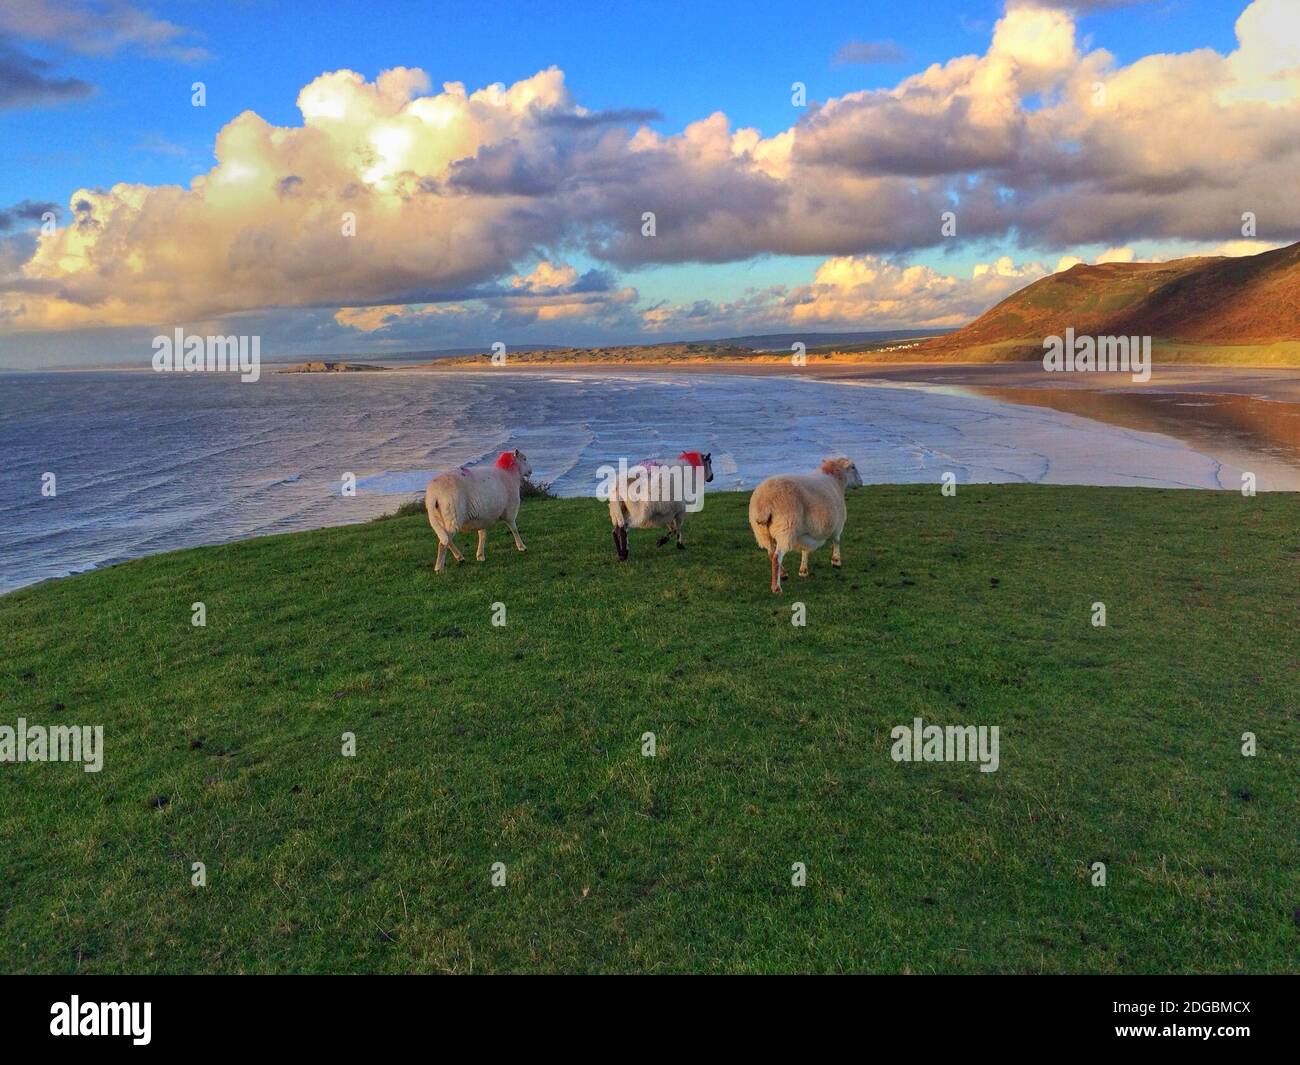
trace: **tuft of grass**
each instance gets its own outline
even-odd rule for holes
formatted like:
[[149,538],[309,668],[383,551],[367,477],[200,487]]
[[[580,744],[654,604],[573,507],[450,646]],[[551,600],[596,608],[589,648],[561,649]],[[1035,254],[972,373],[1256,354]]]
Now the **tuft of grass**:
[[558,498],[552,490],[549,482],[539,482],[526,477],[521,480],[521,499],[530,499],[537,500]]
[[[949,499],[932,486],[878,486],[850,493],[842,570],[814,554],[811,576],[770,595],[767,560],[752,542],[743,494],[715,493],[687,525],[687,551],[654,547],[655,532],[632,532],[630,563],[617,562],[604,509],[593,500],[561,500],[520,511],[526,555],[494,529],[486,558],[433,574],[434,541],[421,515],[154,556],[0,596],[0,723],[103,725],[103,771],[50,763],[0,764],[0,969],[10,972],[1280,972],[1298,968],[1300,631],[1295,623],[1300,544],[1294,496],[1156,490],[964,485]],[[895,763],[891,730],[913,722],[1000,727],[1000,769],[986,775],[974,763]],[[207,627],[191,626],[192,603],[206,604]],[[1107,627],[1092,626],[1093,602],[1106,603]],[[1106,887],[1091,885],[1092,863],[1106,863]],[[193,862],[205,863],[207,887],[192,887]],[[807,887],[792,886],[793,863],[806,864]],[[1242,757],[1248,731],[1259,753]]]
[[425,504],[423,494],[399,504],[395,511],[379,515],[371,521],[376,522],[382,522],[397,518],[402,518],[414,516],[425,516]]

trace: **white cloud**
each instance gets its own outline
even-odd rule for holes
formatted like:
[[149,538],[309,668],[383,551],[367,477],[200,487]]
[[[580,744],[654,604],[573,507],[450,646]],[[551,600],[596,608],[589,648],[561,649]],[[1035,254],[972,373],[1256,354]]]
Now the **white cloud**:
[[1011,293],[1048,273],[1041,263],[1016,264],[1008,257],[975,265],[969,278],[944,274],[927,266],[898,264],[870,255],[833,257],[820,265],[809,283],[789,289],[778,287],[752,293],[737,301],[717,303],[702,301],[686,305],[662,305],[648,310],[643,317],[648,330],[678,333],[762,328],[782,331],[801,328],[832,329],[946,328],[962,325]]
[[[1255,0],[1237,22],[1238,50],[1148,56],[1122,67],[1105,50],[1085,50],[1066,5],[1017,4],[998,21],[985,54],[960,56],[903,79],[894,89],[855,93],[814,106],[792,127],[767,137],[716,112],[669,136],[637,123],[640,112],[593,113],[573,99],[558,68],[472,91],[455,82],[434,91],[426,72],[398,67],[370,81],[350,70],[321,74],[298,94],[301,124],[277,128],[250,110],[231,119],[216,139],[217,166],[187,187],[126,184],[72,193],[73,224],[39,239],[29,259],[0,276],[0,328],[10,331],[156,323],[280,307],[460,306],[517,276],[522,264],[578,252],[616,268],[658,263],[740,261],[768,253],[824,256],[890,280],[893,257],[940,244],[940,215],[952,208],[962,239],[1009,240],[1065,253],[1082,244],[1131,248],[1136,241],[1186,241],[1212,245],[1235,239],[1244,210],[1256,212],[1261,241],[1300,238],[1300,203],[1292,193],[1300,158],[1300,67],[1296,61],[1298,11],[1294,0]],[[611,299],[577,291],[530,304],[539,278],[519,284],[517,309],[497,297],[493,312],[559,316],[609,313]],[[939,299],[945,283],[923,271],[897,281],[914,287],[923,321],[945,319],[958,313]],[[838,280],[809,298],[804,314],[851,303]],[[27,33],[51,32],[69,6],[37,3]],[[110,42],[173,40],[156,29],[108,31]],[[903,314],[882,295],[865,305],[872,316]],[[964,281],[963,292],[1003,277],[997,269]],[[646,211],[656,214],[656,236],[641,235]],[[355,217],[356,236],[343,236],[347,216]]]

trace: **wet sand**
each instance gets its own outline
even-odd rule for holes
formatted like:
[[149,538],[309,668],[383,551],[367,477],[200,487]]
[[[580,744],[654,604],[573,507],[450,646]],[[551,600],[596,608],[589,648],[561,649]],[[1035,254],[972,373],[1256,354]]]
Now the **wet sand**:
[[827,377],[951,390],[958,394],[977,395],[1019,405],[1045,407],[1114,426],[1174,437],[1230,466],[1255,473],[1259,481],[1279,490],[1300,490],[1300,372],[1293,370],[1182,366],[1154,367],[1149,382],[1134,382],[1127,373],[1048,373],[1038,363],[972,366],[897,367],[852,378],[832,373]]
[[1050,373],[1036,362],[969,364],[903,364],[892,366],[834,364],[812,370],[819,378],[853,378],[883,383],[907,383],[956,386],[978,389],[1041,389],[1117,393],[1142,393],[1165,392],[1249,396],[1272,401],[1300,404],[1300,370],[1269,368],[1233,368],[1179,364],[1153,367],[1149,382],[1134,382],[1129,373]]

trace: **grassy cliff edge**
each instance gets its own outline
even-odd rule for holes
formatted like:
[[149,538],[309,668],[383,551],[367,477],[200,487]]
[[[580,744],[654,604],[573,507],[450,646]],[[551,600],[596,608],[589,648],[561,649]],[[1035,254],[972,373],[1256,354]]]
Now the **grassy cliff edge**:
[[[739,493],[710,494],[680,553],[634,532],[630,564],[617,564],[603,508],[589,499],[526,502],[519,523],[530,553],[518,555],[498,528],[486,560],[433,576],[434,540],[421,515],[155,556],[0,596],[0,724],[103,724],[106,749],[101,773],[66,764],[0,764],[0,967],[9,972],[520,971],[1294,971],[1300,939],[1300,844],[1297,840],[1300,648],[1294,603],[1300,557],[1294,497],[1175,491],[972,485],[945,499],[934,485],[866,488],[851,495],[842,571],[831,570],[826,548],[813,557],[813,576],[773,598]],[[913,722],[1000,726],[1000,767],[892,761],[890,729]],[[208,886],[192,887],[193,863],[204,862]],[[806,864],[807,887],[791,885],[794,862]],[[1257,736],[1258,755],[1242,757],[1244,732]],[[1091,624],[1094,602],[1106,603],[1107,626]],[[193,603],[205,603],[206,627],[191,625]],[[505,887],[490,883],[494,862],[505,864]],[[343,733],[356,735],[356,756],[342,755]],[[1106,864],[1106,887],[1092,885],[1095,862]],[[795,602],[805,604],[807,625],[791,625]]]

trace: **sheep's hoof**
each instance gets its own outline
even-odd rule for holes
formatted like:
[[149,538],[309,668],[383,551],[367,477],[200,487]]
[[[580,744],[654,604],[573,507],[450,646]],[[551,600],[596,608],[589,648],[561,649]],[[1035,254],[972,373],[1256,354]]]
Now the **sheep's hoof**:
[[831,565],[835,568],[841,568],[841,560],[832,560]]
[[677,550],[685,550],[686,545],[679,540],[676,544]]
[[798,571],[798,575],[802,578],[806,578],[810,575],[810,571],[806,569],[802,569]]
[[668,536],[663,536],[657,540],[657,546],[662,547],[668,542],[669,538]]

